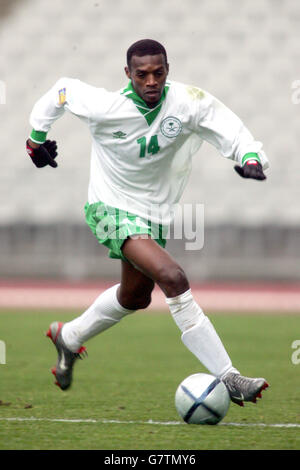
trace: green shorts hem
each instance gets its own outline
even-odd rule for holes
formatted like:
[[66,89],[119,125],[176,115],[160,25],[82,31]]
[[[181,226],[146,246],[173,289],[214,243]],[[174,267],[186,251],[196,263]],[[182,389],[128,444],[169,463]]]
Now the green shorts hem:
[[161,224],[157,224],[137,215],[128,212],[105,204],[101,201],[92,204],[86,203],[84,207],[86,222],[97,239],[99,243],[107,247],[109,257],[115,259],[127,260],[122,251],[122,247],[126,239],[131,236],[137,234],[150,236],[164,249],[166,245],[166,240],[163,235],[167,232],[167,227]]

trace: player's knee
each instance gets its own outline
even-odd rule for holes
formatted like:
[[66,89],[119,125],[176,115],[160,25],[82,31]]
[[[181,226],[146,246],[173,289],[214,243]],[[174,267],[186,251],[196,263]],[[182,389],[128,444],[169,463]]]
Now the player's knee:
[[184,291],[189,289],[189,284],[186,275],[184,271],[180,266],[176,265],[169,266],[165,266],[160,270],[157,283],[168,297],[173,297],[178,295]]

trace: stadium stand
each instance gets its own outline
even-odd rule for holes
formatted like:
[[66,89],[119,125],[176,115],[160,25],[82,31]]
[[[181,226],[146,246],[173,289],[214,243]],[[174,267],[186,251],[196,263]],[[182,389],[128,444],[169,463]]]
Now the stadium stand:
[[164,43],[169,55],[171,79],[200,86],[216,96],[238,114],[258,140],[263,142],[271,164],[266,183],[243,181],[233,170],[233,163],[220,156],[206,143],[194,158],[194,168],[181,203],[203,203],[205,208],[205,245],[199,252],[184,251],[184,242],[169,242],[169,247],[193,279],[275,279],[290,280],[299,279],[300,164],[298,143],[299,111],[300,104],[293,103],[293,82],[299,78],[299,47],[300,13],[298,0],[255,0],[248,2],[233,0],[184,0],[153,0],[150,4],[144,0],[87,0],[83,2],[52,0],[21,0],[17,2],[0,2],[0,79],[6,86],[6,100],[0,106],[2,162],[0,176],[0,250],[1,260],[0,277],[47,277],[86,278],[100,276],[103,268],[108,276],[114,277],[119,268],[114,261],[107,259],[105,250],[98,246],[84,223],[83,207],[86,201],[89,172],[89,133],[80,121],[67,114],[55,126],[49,135],[59,146],[58,169],[46,168],[40,171],[33,167],[24,150],[24,143],[30,131],[28,119],[33,103],[61,76],[77,77],[86,82],[113,90],[121,88],[127,82],[123,69],[127,47],[137,39],[151,37]]

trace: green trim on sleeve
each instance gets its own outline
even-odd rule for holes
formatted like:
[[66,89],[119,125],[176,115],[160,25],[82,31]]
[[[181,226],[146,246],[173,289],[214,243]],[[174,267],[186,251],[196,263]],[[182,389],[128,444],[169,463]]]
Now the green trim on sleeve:
[[47,133],[48,132],[38,131],[37,131],[33,129],[30,135],[30,139],[34,142],[38,144],[42,144],[46,141]]
[[242,159],[242,166],[249,160],[255,160],[261,163],[261,161],[257,153],[251,152],[246,154],[245,154],[243,158]]

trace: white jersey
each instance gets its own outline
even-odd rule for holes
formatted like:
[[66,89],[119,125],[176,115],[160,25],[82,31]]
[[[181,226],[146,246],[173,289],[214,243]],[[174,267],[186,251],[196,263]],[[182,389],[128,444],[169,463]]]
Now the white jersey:
[[172,207],[179,201],[188,180],[192,163],[192,157],[199,149],[203,141],[209,142],[225,157],[242,164],[256,152],[265,170],[268,166],[268,161],[260,142],[256,141],[238,117],[211,94],[198,88],[167,80],[161,100],[155,108],[150,109],[135,92],[130,82],[127,88],[114,92],[91,86],[76,79],[62,78],[35,104],[30,117],[30,123],[33,128],[31,139],[40,143],[44,141],[53,123],[67,110],[79,117],[88,125],[92,138],[90,176],[88,199],[89,204],[101,201],[112,206],[164,224],[169,224],[172,218]]

